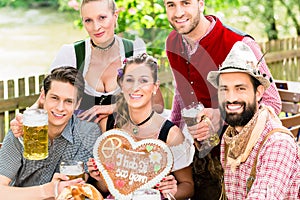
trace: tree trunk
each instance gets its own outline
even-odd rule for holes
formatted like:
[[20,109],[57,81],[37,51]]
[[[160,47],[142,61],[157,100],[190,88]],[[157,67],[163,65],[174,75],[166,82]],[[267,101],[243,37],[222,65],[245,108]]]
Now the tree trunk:
[[278,32],[276,28],[276,22],[274,16],[274,0],[266,0],[266,8],[265,12],[266,24],[267,22],[266,27],[265,29],[269,40],[277,40],[278,38]]
[[[289,6],[285,1],[281,0],[280,1],[285,8],[287,9],[287,13],[290,18],[291,18],[294,25],[296,29],[297,35],[300,36],[300,24],[298,23],[297,16],[296,17],[295,12],[294,14],[291,7],[289,7]],[[300,1],[299,2],[300,4]]]

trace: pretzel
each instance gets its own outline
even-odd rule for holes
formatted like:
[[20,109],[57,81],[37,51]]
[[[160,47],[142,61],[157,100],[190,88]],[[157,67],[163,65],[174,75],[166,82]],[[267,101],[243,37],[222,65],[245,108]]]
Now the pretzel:
[[65,187],[60,194],[56,200],[67,200],[72,198],[75,200],[84,200],[85,198],[86,197],[90,199],[91,200],[104,200],[103,196],[100,193],[95,187],[89,184],[75,184],[77,185],[69,186]]

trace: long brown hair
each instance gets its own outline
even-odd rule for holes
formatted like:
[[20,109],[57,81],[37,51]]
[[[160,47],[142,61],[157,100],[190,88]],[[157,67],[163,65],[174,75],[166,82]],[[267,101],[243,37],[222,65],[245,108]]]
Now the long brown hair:
[[[124,64],[123,68],[119,69],[118,71],[117,82],[121,89],[122,89],[121,83],[123,82],[124,76],[126,72],[127,67],[131,64],[143,64],[151,69],[151,73],[155,84],[157,82],[158,78],[157,73],[158,75],[158,67],[157,60],[151,56],[150,56],[145,53],[139,55],[130,57],[125,59],[123,63]],[[128,105],[126,101],[122,92],[117,96],[116,107],[116,126],[117,128],[121,128],[127,123],[129,118]]]
[[76,89],[77,87],[77,102],[82,98],[85,85],[84,79],[82,73],[75,68],[74,67],[66,66],[61,66],[61,67],[53,69],[49,75],[44,79],[43,84],[45,95],[47,95],[48,91],[51,89],[51,85],[52,81],[58,81],[62,82],[69,83],[75,87]]

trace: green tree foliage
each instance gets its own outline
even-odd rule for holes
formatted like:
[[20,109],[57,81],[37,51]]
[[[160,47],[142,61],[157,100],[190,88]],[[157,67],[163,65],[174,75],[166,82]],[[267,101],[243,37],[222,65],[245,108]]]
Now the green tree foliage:
[[300,12],[300,0],[279,0],[279,1],[283,6],[286,9],[287,15],[290,19],[291,18],[293,24],[296,29],[297,35],[300,36],[300,18],[299,20]]
[[15,7],[21,7],[25,8],[32,7],[49,6],[57,6],[57,0],[0,0],[0,7],[8,6]]
[[264,25],[264,32],[269,40],[275,40],[279,38],[284,35],[290,35],[295,32],[297,36],[300,36],[300,4],[300,0],[270,0],[262,1],[244,0],[240,0],[239,8],[243,7],[247,7],[250,11],[246,13],[245,12],[241,12],[237,15],[241,16],[246,15],[250,17],[251,21],[250,23],[260,23]]
[[116,2],[120,10],[118,22],[118,26],[117,33],[123,33],[124,37],[128,38],[132,38],[134,34],[142,38],[146,42],[148,51],[149,51],[154,55],[161,55],[165,47],[165,39],[171,30],[165,12],[164,4],[163,0],[148,0],[144,1],[136,0],[119,0]]
[[[261,35],[265,35],[269,40],[276,39],[283,35],[291,35],[291,32],[296,33],[299,37],[300,33],[300,24],[299,20],[300,12],[300,0],[268,0],[264,1],[250,0],[205,0],[207,14],[215,14],[218,12],[224,13],[227,18],[233,17],[240,18],[244,26],[248,25],[252,23],[257,24],[261,24],[264,30]],[[133,39],[135,35],[139,36],[146,42],[148,50],[154,55],[161,55],[164,51],[165,40],[167,36],[172,29],[169,24],[165,13],[164,0],[115,0],[120,10],[116,34],[122,34],[125,38]],[[69,12],[74,19],[75,26],[82,27],[81,21],[79,15],[79,11],[70,6],[70,1],[74,1],[79,3],[80,0],[0,0],[0,6],[24,7],[41,6],[47,5],[52,6],[63,12]],[[234,16],[232,11],[238,11],[238,13]]]
[[205,3],[206,7],[211,8],[212,8],[216,11],[220,11],[232,8],[233,7],[239,7],[240,5],[240,0],[225,0],[227,1],[221,0],[206,0]]

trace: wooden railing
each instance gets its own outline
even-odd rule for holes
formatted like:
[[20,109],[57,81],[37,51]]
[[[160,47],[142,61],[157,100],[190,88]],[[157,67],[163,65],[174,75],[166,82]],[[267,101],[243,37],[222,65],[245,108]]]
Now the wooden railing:
[[[10,120],[14,118],[16,113],[21,112],[29,106],[33,104],[39,95],[40,86],[45,75],[39,75],[26,78],[21,78],[17,80],[0,81],[0,142],[2,142],[5,134],[8,130]],[[300,81],[300,37],[296,38],[285,39],[263,43],[259,43],[263,52],[267,52],[265,58],[268,65],[274,78],[279,80]],[[169,66],[167,58],[161,57],[159,60],[159,77],[161,84],[161,88],[164,98],[166,108],[171,108],[173,95],[173,78]]]
[[10,120],[14,118],[17,112],[21,112],[34,103],[38,97],[40,89],[40,84],[41,86],[45,75],[40,75],[38,76],[34,76],[26,78],[20,78],[17,80],[0,81],[0,142],[2,142],[5,134],[8,130]]
[[265,59],[267,63],[274,78],[279,80],[296,81],[300,81],[300,37],[292,38],[282,39],[274,41],[264,42],[266,43],[259,43],[261,47],[263,52],[266,52]]

